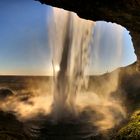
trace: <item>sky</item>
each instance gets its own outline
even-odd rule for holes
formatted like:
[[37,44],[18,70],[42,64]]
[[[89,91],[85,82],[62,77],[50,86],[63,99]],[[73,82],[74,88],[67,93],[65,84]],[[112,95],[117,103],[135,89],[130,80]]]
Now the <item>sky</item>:
[[115,23],[108,22],[102,21],[97,21],[95,26],[94,29],[93,38],[93,42],[91,48],[91,73],[94,74],[102,74],[108,72],[110,72],[118,68],[119,67],[124,67],[129,65],[135,62],[137,58],[134,52],[134,49],[131,36],[129,35],[129,31],[128,31],[123,27],[122,26]]
[[[52,69],[51,58],[51,54],[50,49],[48,43],[48,27],[49,21],[52,17],[52,7],[45,5],[43,5],[36,1],[32,0],[1,0],[0,3],[0,75],[50,75]],[[90,73],[95,74],[101,74],[109,70],[110,71],[114,69],[119,66],[125,66],[132,63],[137,59],[134,53],[133,45],[131,41],[131,37],[129,36],[129,32],[125,29],[121,27],[110,23],[102,22],[97,22],[93,34],[94,38],[92,44]],[[118,58],[122,58],[119,61],[118,65]],[[120,51],[123,52],[120,55]]]
[[0,74],[24,74],[34,75],[39,74],[46,74],[49,69],[50,65],[49,61],[50,57],[50,50],[47,46],[47,15],[48,17],[50,11],[50,7],[43,5],[42,5],[38,2],[31,0],[1,0],[0,3]]

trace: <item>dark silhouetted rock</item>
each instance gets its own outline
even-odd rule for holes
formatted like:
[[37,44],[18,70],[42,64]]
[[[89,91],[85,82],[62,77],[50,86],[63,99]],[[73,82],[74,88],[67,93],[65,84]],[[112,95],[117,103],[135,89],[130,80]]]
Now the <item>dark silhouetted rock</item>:
[[14,93],[9,89],[5,88],[1,88],[0,91],[0,100],[5,99],[10,96],[14,95]]

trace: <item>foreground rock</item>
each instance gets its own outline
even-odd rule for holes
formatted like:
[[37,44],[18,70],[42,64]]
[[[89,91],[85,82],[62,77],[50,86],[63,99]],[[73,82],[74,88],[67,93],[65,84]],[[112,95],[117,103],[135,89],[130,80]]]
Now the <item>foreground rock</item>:
[[0,100],[3,100],[10,96],[14,95],[14,93],[9,89],[5,88],[1,88],[0,91]]

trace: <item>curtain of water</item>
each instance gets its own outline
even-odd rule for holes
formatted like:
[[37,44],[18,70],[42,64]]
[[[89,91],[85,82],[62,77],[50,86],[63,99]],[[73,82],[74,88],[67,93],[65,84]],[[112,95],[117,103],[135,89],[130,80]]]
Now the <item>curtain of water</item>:
[[[67,111],[72,114],[76,113],[75,100],[76,102],[76,95],[80,90],[82,86],[82,85],[86,84],[88,80],[87,79],[86,70],[88,66],[89,58],[89,48],[92,36],[93,27],[94,23],[90,21],[78,18],[79,17],[75,14],[71,12],[63,12],[63,10],[59,10],[55,8],[54,9],[54,25],[52,25],[54,29],[53,31],[53,35],[51,39],[52,40],[53,39],[52,47],[53,55],[53,61],[54,77],[55,75],[54,82],[54,95],[53,108],[55,115],[56,119],[59,117],[64,116],[65,111]],[[59,65],[59,71],[56,70],[56,65]]]

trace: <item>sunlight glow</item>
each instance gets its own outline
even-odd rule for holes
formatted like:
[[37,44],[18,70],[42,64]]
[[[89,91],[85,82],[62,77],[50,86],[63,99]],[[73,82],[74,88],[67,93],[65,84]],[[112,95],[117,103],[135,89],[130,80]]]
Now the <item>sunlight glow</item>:
[[58,72],[60,71],[60,66],[59,65],[55,65],[55,71]]

